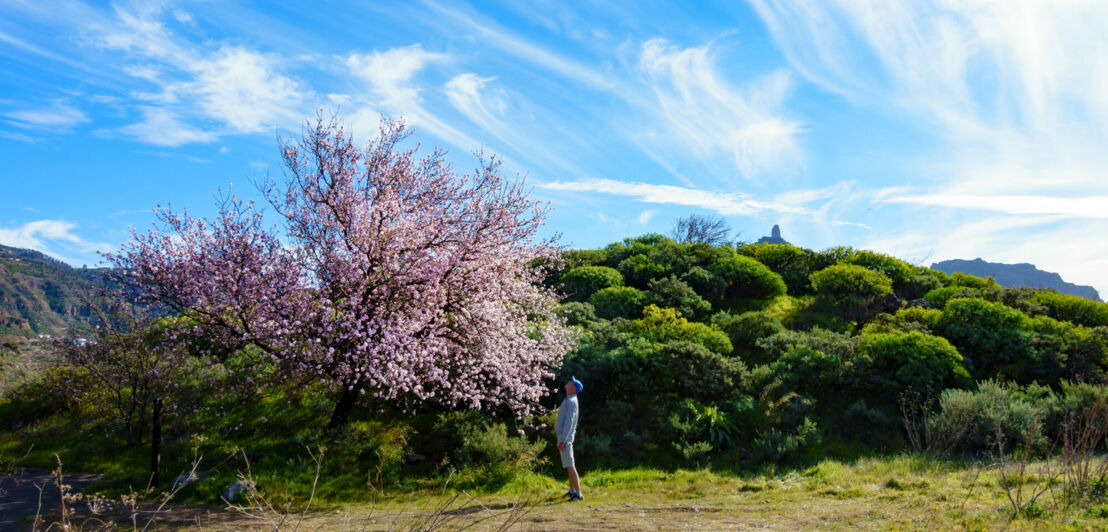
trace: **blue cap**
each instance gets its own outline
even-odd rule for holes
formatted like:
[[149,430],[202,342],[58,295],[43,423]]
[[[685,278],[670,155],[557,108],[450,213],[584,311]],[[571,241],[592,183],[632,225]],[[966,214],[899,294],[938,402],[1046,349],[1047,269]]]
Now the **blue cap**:
[[583,390],[583,384],[575,377],[571,377],[571,380],[574,385],[576,389],[576,392],[579,393]]

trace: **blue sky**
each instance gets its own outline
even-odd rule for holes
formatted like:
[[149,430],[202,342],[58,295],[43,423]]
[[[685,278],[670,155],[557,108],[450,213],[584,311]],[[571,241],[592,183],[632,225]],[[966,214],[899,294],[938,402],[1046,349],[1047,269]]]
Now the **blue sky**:
[[300,123],[320,109],[337,113],[361,139],[374,134],[379,114],[406,118],[426,145],[443,145],[459,170],[472,169],[478,148],[503,156],[508,172],[526,174],[536,196],[552,204],[548,228],[574,247],[596,246],[646,232],[667,232],[676,217],[694,213],[724,215],[743,240],[757,239],[779,222],[787,240],[814,249],[845,245],[881,250],[921,264],[952,258],[1032,263],[1108,294],[1108,32],[1108,4],[1101,2],[774,2],[488,2],[315,2],[278,6],[257,2],[65,2],[0,0],[0,243],[41,250],[75,265],[98,263],[97,250],[112,250],[127,238],[129,227],[145,228],[157,203],[210,215],[217,188],[254,197],[253,178],[278,171],[276,137],[296,134]]

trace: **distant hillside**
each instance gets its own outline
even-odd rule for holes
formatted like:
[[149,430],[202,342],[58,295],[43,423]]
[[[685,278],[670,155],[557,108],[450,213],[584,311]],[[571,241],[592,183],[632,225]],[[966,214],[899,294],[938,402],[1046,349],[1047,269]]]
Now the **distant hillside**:
[[1033,265],[1028,263],[1010,264],[988,262],[979,258],[972,260],[966,260],[956,259],[933,263],[930,268],[948,273],[959,272],[982,277],[991,276],[1002,286],[1008,288],[1022,286],[1026,286],[1034,288],[1053,288],[1059,292],[1088,298],[1093,300],[1100,301],[1099,293],[1091,286],[1078,285],[1064,281],[1059,274],[1038,269]]
[[36,251],[0,246],[0,337],[13,336],[32,337],[40,333],[58,333],[75,320],[79,321],[86,317],[87,312],[81,308],[77,294],[103,279],[103,271],[99,269],[76,269]]

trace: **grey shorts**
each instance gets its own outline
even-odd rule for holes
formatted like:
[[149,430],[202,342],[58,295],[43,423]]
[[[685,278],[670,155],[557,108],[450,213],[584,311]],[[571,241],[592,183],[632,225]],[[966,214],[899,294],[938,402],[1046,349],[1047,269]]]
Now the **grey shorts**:
[[561,461],[563,468],[575,467],[574,457],[572,443],[566,443],[563,450],[560,451],[560,455]]

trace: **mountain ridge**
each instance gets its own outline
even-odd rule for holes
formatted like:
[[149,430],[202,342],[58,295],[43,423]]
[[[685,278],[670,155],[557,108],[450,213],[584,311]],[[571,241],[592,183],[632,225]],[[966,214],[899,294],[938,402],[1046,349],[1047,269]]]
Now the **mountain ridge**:
[[982,277],[991,276],[1002,286],[1006,288],[1021,286],[1027,286],[1033,288],[1053,288],[1059,292],[1086,298],[1101,302],[1100,295],[1094,287],[1066,282],[1059,274],[1038,269],[1035,265],[1028,263],[1017,263],[1013,264],[989,262],[979,258],[971,260],[959,259],[948,260],[932,263],[930,268],[950,274],[956,272]]

